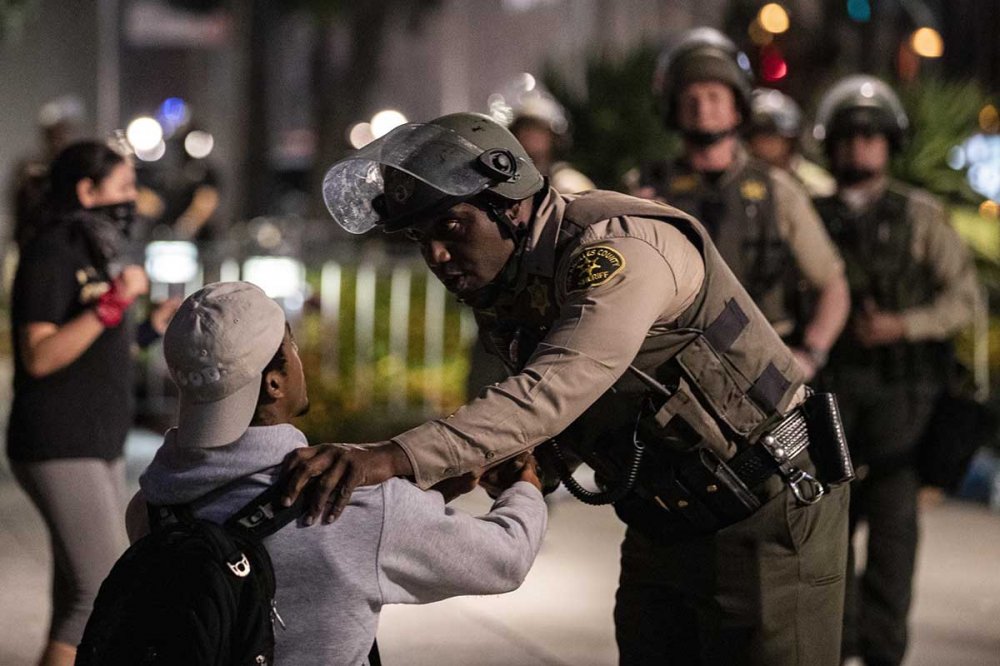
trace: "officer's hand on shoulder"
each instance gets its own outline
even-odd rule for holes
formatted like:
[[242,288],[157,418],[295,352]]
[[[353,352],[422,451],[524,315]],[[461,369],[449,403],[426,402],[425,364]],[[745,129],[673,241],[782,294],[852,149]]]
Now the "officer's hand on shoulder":
[[367,444],[324,444],[297,449],[286,456],[283,466],[282,479],[285,490],[284,505],[291,506],[311,479],[318,478],[311,490],[305,522],[308,526],[321,518],[328,523],[338,518],[348,503],[355,487],[381,483],[395,476],[411,476],[413,472],[412,466],[404,450],[392,441]]

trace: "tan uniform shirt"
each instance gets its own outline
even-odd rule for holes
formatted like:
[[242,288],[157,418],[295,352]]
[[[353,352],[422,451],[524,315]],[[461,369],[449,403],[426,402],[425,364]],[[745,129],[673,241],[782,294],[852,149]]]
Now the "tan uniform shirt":
[[[698,249],[677,229],[658,220],[623,216],[589,226],[574,242],[556,266],[556,232],[567,202],[551,190],[537,211],[520,269],[520,281],[529,291],[537,287],[538,308],[555,307],[559,314],[521,373],[485,388],[479,396],[447,417],[426,423],[393,438],[406,452],[414,468],[417,485],[426,488],[447,477],[501,461],[559,434],[615,383],[635,357],[646,336],[671,323],[695,300],[704,280],[704,264]],[[598,244],[611,248],[623,258],[621,269],[603,284],[567,294],[564,288],[572,261],[580,248]],[[554,279],[557,303],[547,304],[547,291],[540,287]]]
[[[946,210],[934,196],[925,191],[907,188],[908,195],[906,216],[912,225],[912,239],[911,252],[914,260],[930,267],[938,288],[932,301],[925,305],[904,310],[901,314],[904,321],[904,336],[909,341],[946,340],[972,322],[980,294],[975,266],[967,247],[949,223]],[[856,208],[872,205],[885,191],[888,181],[862,201],[851,202],[846,194],[841,196],[847,204]]]

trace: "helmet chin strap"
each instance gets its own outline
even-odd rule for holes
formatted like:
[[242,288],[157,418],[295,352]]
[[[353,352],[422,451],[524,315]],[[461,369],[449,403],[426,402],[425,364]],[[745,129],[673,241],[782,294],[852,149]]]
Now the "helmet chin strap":
[[724,130],[712,132],[708,132],[696,130],[682,130],[681,134],[684,140],[699,147],[707,147],[715,144],[724,139],[737,133],[738,127],[734,127]]

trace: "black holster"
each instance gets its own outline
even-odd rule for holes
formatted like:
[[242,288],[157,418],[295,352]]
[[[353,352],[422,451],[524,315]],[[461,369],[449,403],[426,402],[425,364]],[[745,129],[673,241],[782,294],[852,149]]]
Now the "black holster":
[[827,486],[841,484],[853,480],[855,475],[841,418],[835,395],[831,393],[816,393],[809,396],[802,406],[807,422],[810,442],[808,448],[810,456],[815,466],[818,480]]

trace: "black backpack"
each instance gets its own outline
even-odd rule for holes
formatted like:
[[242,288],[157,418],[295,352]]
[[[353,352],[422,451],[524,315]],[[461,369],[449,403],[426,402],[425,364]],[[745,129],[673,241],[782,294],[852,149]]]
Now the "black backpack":
[[[290,508],[280,507],[280,491],[273,486],[256,497],[221,525],[193,517],[192,505],[149,507],[151,532],[131,546],[119,560],[101,586],[77,653],[76,666],[135,666],[139,665],[176,666],[234,666],[272,664],[274,651],[274,623],[283,624],[274,601],[275,581],[271,560],[262,540],[301,515],[302,499]],[[216,497],[225,487],[209,494]],[[208,495],[192,504],[202,503]]]

